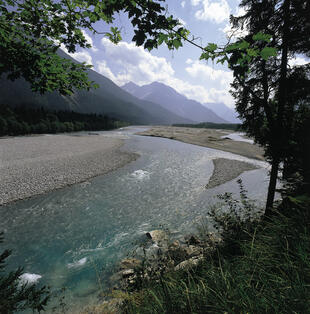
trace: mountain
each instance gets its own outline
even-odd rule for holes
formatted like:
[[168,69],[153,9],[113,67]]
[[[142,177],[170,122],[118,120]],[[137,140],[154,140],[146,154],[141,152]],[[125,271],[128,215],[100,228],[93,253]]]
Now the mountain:
[[238,117],[238,113],[234,110],[226,106],[225,104],[221,103],[205,103],[204,106],[205,106],[220,116],[224,119],[231,123],[241,123],[241,121]]
[[[110,80],[102,75],[92,70],[88,70],[89,79],[98,83],[100,87],[89,91],[83,90],[77,90],[73,96],[63,96],[56,92],[48,93],[42,95],[32,92],[29,84],[23,79],[18,79],[13,82],[6,79],[2,76],[0,79],[0,103],[6,104],[10,106],[18,106],[22,105],[34,107],[44,107],[51,110],[71,110],[83,113],[92,113],[103,114],[135,124],[162,124],[185,123],[193,123],[190,119],[181,117],[171,112],[159,105],[146,100],[142,100],[133,96],[119,87]],[[77,62],[69,56],[59,49],[59,55]]]
[[227,123],[228,122],[216,114],[211,110],[207,108],[200,103],[194,100],[191,100],[182,95],[172,88],[164,84],[158,82],[154,82],[147,85],[139,86],[131,82],[130,82],[121,87],[126,91],[130,93],[138,98],[156,103],[168,110],[179,116],[192,120],[199,123],[202,122]]

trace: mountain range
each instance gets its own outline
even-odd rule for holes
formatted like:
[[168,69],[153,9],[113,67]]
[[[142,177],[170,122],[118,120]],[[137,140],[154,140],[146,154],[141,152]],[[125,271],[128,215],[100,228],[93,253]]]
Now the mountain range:
[[[139,86],[131,82],[125,85],[121,88],[104,76],[92,70],[88,70],[89,79],[98,83],[99,88],[88,91],[84,90],[76,90],[73,96],[63,96],[56,92],[41,94],[32,92],[29,83],[22,79],[18,79],[13,82],[6,79],[2,76],[0,79],[0,103],[15,107],[20,106],[42,107],[52,110],[70,110],[82,113],[91,113],[104,114],[114,118],[126,121],[133,124],[168,124],[183,123],[210,122],[224,123],[229,121],[196,101],[188,99],[170,87],[158,82],[154,82],[148,85]],[[59,55],[77,62],[64,52],[59,50]]]
[[214,112],[219,116],[227,121],[228,121],[231,123],[241,123],[241,121],[238,117],[238,113],[234,110],[222,103],[204,103],[204,107],[205,106]]
[[158,104],[164,108],[176,114],[181,117],[189,119],[197,123],[204,122],[226,123],[228,122],[216,114],[211,110],[207,108],[200,103],[194,100],[189,99],[172,88],[164,84],[158,82],[154,82],[147,85],[139,86],[132,82],[126,83],[122,88],[136,97],[140,99],[153,102]]

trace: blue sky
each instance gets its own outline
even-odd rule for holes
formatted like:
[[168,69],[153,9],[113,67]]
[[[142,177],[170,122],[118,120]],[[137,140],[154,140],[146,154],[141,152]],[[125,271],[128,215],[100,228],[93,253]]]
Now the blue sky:
[[[120,27],[123,39],[117,46],[101,35],[93,35],[89,32],[84,34],[93,47],[89,49],[81,49],[70,55],[79,61],[83,61],[93,65],[93,69],[114,81],[119,86],[131,81],[139,85],[149,84],[154,81],[159,81],[172,87],[189,98],[194,99],[202,103],[211,102],[221,102],[230,107],[234,107],[234,102],[229,92],[230,84],[232,80],[232,74],[225,65],[221,65],[199,61],[200,50],[190,44],[186,44],[178,50],[171,51],[163,44],[159,49],[149,52],[141,47],[137,47],[131,41],[133,33],[131,25],[124,13],[116,16],[114,25]],[[239,7],[240,0],[166,0],[168,11],[181,21],[197,39],[197,43],[205,45],[209,42],[220,44],[225,43],[229,29],[229,14],[237,15],[242,13]],[[111,27],[100,23],[95,26],[100,31],[107,30]],[[296,63],[303,63],[303,58],[296,59]]]

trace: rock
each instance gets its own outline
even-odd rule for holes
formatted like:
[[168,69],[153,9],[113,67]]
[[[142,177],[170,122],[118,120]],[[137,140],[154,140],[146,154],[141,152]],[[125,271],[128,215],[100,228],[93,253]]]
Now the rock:
[[166,232],[162,230],[153,230],[153,231],[146,233],[147,237],[151,239],[160,246],[167,245],[168,243],[169,238]]
[[125,278],[127,278],[133,276],[135,274],[134,269],[126,269],[121,272],[122,273],[122,277]]
[[141,261],[135,258],[125,258],[127,259],[123,259],[120,263],[120,269],[134,269],[141,265]]
[[222,242],[222,238],[220,237],[221,236],[215,233],[211,232],[209,233],[208,234],[208,242],[210,243],[211,247],[213,247],[217,245]]
[[190,259],[184,261],[180,263],[176,266],[174,267],[175,271],[182,270],[187,270],[197,266],[202,259],[203,261],[203,256],[201,255],[199,256],[193,257]]
[[184,248],[185,251],[189,257],[192,257],[201,255],[203,252],[202,248],[197,246],[192,245],[188,245],[190,246]]
[[175,250],[180,248],[180,242],[177,240],[176,240],[170,244],[169,249],[170,250]]

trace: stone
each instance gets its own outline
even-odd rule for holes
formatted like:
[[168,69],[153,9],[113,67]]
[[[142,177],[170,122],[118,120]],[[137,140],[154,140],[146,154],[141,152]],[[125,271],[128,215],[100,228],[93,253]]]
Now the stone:
[[188,256],[191,257],[197,256],[201,255],[203,251],[201,247],[196,246],[192,245],[188,245],[190,246],[184,248],[185,251]]
[[123,278],[127,278],[134,275],[135,273],[133,269],[126,269],[122,271],[122,276]]
[[125,258],[127,259],[123,259],[120,263],[120,269],[134,269],[140,266],[141,265],[141,261],[135,258]]
[[180,242],[177,240],[176,240],[170,244],[169,249],[170,250],[175,250],[180,248]]
[[168,243],[168,240],[169,238],[166,232],[162,230],[154,230],[147,233],[146,232],[147,237],[151,239],[160,246],[169,244]]
[[191,258],[182,262],[175,266],[175,271],[182,270],[187,270],[197,266],[202,259],[203,261],[203,257],[201,254],[200,256],[194,257]]

